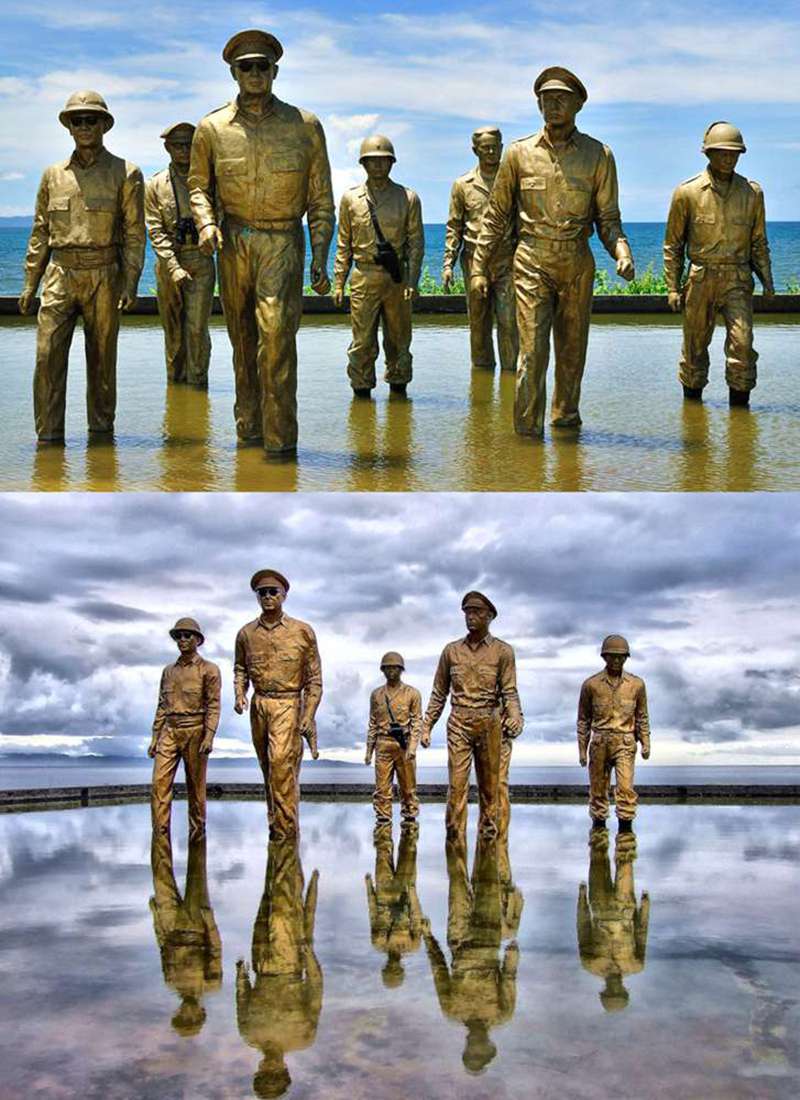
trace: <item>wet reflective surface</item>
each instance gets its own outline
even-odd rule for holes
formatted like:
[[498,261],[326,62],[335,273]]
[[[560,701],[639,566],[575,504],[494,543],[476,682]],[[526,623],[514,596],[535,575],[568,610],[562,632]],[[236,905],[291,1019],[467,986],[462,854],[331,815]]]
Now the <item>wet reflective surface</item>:
[[187,845],[185,830],[152,848],[146,804],[0,817],[0,1028],[1,1096],[92,1097],[475,1097],[788,1097],[797,1095],[800,1071],[800,958],[796,917],[800,839],[797,806],[643,806],[637,818],[637,844],[589,843],[584,806],[515,806],[508,852],[494,844],[444,845],[442,804],[423,804],[419,835],[373,836],[370,804],[303,803],[301,848],[265,843],[264,807],[256,803],[211,803],[207,846]]
[[407,399],[388,396],[388,387],[379,380],[376,401],[353,401],[344,368],[349,329],[345,317],[305,317],[299,334],[299,449],[296,461],[266,460],[260,447],[237,447],[232,419],[233,381],[229,342],[220,317],[213,320],[209,392],[166,385],[161,331],[155,318],[125,318],[119,344],[117,442],[86,445],[83,348],[77,332],[70,362],[66,448],[34,446],[30,395],[36,328],[30,320],[4,319],[0,328],[0,421],[0,489],[257,490],[705,490],[797,489],[800,485],[800,459],[797,444],[800,416],[796,369],[797,318],[761,316],[755,320],[760,379],[749,410],[728,408],[719,328],[712,344],[711,381],[704,404],[684,403],[676,376],[681,337],[679,318],[594,317],[581,404],[583,430],[547,429],[545,445],[515,436],[512,425],[514,375],[469,371],[466,317],[415,317],[414,376]]

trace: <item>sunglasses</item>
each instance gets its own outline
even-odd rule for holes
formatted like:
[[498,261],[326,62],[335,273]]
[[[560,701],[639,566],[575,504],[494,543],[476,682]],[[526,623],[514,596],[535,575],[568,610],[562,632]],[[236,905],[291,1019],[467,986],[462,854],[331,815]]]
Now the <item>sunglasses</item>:
[[245,60],[246,61],[237,62],[236,65],[239,70],[246,73],[254,69],[258,70],[259,72],[266,73],[271,67],[271,62],[264,60],[263,61]]
[[78,115],[72,115],[71,122],[74,127],[93,127],[101,121],[101,116],[97,114],[86,114]]
[[176,631],[173,637],[177,640],[189,640],[196,635],[191,631]]
[[280,588],[272,586],[265,587],[260,587],[256,590],[259,597],[268,596],[276,596],[280,595],[282,590]]

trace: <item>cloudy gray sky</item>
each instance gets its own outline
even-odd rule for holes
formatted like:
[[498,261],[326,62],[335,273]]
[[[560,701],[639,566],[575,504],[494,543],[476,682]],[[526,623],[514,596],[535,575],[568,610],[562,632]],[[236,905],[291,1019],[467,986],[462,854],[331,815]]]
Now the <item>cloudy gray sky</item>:
[[[0,752],[35,751],[141,755],[148,740],[160,669],[174,654],[167,630],[180,614],[196,615],[207,632],[205,655],[222,666],[224,693],[218,752],[249,756],[249,723],[232,712],[231,659],[235,631],[259,611],[247,583],[255,568],[273,565],[293,582],[286,610],[316,627],[322,656],[326,690],[318,720],[324,757],[361,759],[369,689],[381,681],[377,666],[382,651],[398,647],[406,656],[409,680],[427,696],[441,646],[464,632],[459,599],[467,588],[483,588],[500,607],[494,633],[514,644],[527,726],[514,758],[521,764],[573,763],[575,706],[581,679],[602,666],[596,651],[604,633],[622,631],[634,649],[629,667],[648,681],[655,761],[662,764],[798,764],[800,649],[799,508],[795,495],[539,495],[439,494],[172,495],[12,494],[0,498]],[[426,763],[444,762],[444,721],[439,723]]]

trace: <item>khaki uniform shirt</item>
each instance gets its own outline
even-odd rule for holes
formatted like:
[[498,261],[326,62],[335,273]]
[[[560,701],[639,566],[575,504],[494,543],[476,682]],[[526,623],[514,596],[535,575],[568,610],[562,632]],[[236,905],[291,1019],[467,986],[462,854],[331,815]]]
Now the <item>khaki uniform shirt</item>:
[[333,233],[334,207],[330,170],[324,132],[318,118],[309,112],[285,103],[273,96],[265,116],[256,117],[241,109],[237,99],[203,117],[194,134],[188,183],[193,213],[198,230],[218,222],[217,206],[226,214],[253,228],[289,228],[306,214],[312,246],[327,250]]
[[605,669],[586,680],[582,685],[579,702],[577,728],[579,751],[585,752],[592,732],[602,735],[609,734],[633,734],[636,740],[642,743],[644,749],[649,750],[650,737],[649,722],[645,685],[642,679],[623,670],[620,679],[610,677]]
[[629,253],[621,222],[615,161],[609,147],[575,129],[565,145],[554,148],[543,129],[535,134],[511,143],[501,162],[484,216],[475,253],[473,274],[485,274],[488,262],[507,234],[509,222],[515,221],[517,237],[563,241],[587,240],[595,227],[606,250],[616,258],[618,242],[625,242],[625,250]]
[[452,707],[461,707],[479,711],[491,711],[502,705],[505,717],[523,721],[517,689],[514,651],[511,646],[488,633],[474,648],[465,637],[448,644],[444,649],[439,661],[424,722],[430,729],[440,717],[449,692]]
[[187,179],[169,167],[152,176],[145,185],[145,220],[149,237],[155,253],[164,262],[171,274],[181,266],[178,257],[182,252],[197,252],[199,247],[189,242],[179,246],[177,239],[178,220],[192,216]]
[[334,267],[334,283],[337,288],[343,287],[353,263],[374,266],[378,242],[369,211],[367,198],[371,199],[384,238],[392,244],[407,272],[407,285],[416,286],[419,280],[424,252],[424,234],[420,199],[414,191],[390,180],[386,188],[373,191],[364,183],[351,188],[342,195],[339,213],[336,257]]
[[731,264],[753,269],[765,285],[772,286],[771,262],[766,232],[764,196],[758,184],[734,173],[727,188],[722,188],[708,169],[678,186],[673,195],[665,234],[664,251],[664,271],[669,292],[678,292],[680,288],[686,253],[692,264],[701,265]]
[[202,723],[205,735],[214,735],[219,722],[221,698],[221,676],[218,666],[195,653],[190,661],[185,661],[181,658],[164,668],[161,678],[158,705],[153,725],[153,734],[158,735],[165,726],[173,722],[179,727]]
[[396,721],[407,729],[409,736],[409,752],[414,753],[418,744],[422,719],[422,704],[420,692],[410,685],[401,682],[394,690],[384,686],[374,689],[370,697],[370,710],[367,737],[367,754],[371,753],[379,736],[388,735],[391,719],[386,701],[387,695]]
[[[455,180],[452,187],[446,229],[446,236],[443,266],[453,268],[461,250],[468,255],[474,252],[478,239],[484,212],[489,201],[490,189],[485,182],[478,166]],[[493,257],[495,262],[511,259],[514,251],[513,222],[509,220],[503,237]]]
[[34,219],[25,262],[25,286],[36,289],[54,249],[106,249],[116,245],[122,265],[126,291],[135,294],[144,261],[145,233],[143,210],[144,183],[141,171],[134,165],[102,148],[94,162],[84,168],[75,153],[68,159],[48,167],[43,174],[37,195]]
[[321,662],[314,631],[309,625],[284,614],[276,623],[269,623],[262,616],[249,623],[238,632],[235,644],[234,681],[237,695],[245,694],[250,683],[257,694],[303,693],[305,705],[319,702],[322,694]]

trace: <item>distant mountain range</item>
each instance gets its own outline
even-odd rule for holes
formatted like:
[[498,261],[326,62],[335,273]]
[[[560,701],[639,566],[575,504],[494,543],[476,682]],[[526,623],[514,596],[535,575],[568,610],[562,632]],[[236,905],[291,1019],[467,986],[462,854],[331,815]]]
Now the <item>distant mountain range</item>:
[[[91,755],[79,756],[57,753],[38,753],[12,752],[10,753],[0,753],[0,763],[12,764],[39,763],[79,764],[84,765],[90,764],[109,765],[139,763],[149,763],[146,756],[110,755]],[[320,759],[315,761],[307,757],[303,762],[305,767],[313,766],[336,767],[351,767],[354,765],[345,761]],[[227,757],[214,753],[215,762],[226,762],[242,764],[257,763],[255,756],[251,757]]]
[[30,228],[33,220],[31,216],[6,216],[0,218],[0,228]]

